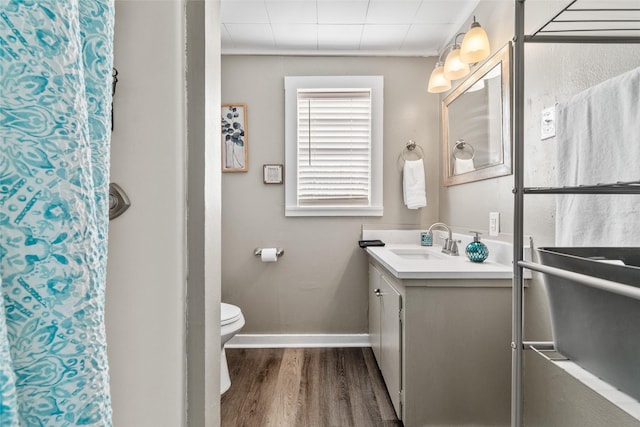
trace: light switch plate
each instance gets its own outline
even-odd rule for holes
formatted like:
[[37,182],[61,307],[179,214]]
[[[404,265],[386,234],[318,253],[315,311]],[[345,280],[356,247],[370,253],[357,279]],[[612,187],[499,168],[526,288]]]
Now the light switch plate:
[[541,140],[545,140],[556,136],[556,107],[554,106],[549,108],[542,110],[541,119]]
[[489,217],[489,235],[492,236],[497,236],[499,235],[500,227],[500,213],[498,212],[490,212]]

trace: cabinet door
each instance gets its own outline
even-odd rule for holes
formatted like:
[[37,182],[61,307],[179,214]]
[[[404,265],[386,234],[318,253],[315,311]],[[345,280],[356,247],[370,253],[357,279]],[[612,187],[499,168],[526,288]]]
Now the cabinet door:
[[373,353],[379,366],[381,361],[381,355],[380,351],[381,345],[380,322],[380,286],[381,272],[369,263],[369,335]]
[[398,417],[402,419],[400,403],[400,393],[402,389],[401,372],[402,331],[401,314],[402,302],[400,293],[394,288],[383,274],[379,280],[381,296],[379,297],[380,303],[380,317],[381,321],[380,325],[381,345],[380,351],[381,356],[378,362],[390,396]]

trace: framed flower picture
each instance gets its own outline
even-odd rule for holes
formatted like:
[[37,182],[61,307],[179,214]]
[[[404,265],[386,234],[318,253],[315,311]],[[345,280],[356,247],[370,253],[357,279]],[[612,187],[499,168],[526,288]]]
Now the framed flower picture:
[[233,104],[223,104],[221,108],[222,157],[222,172],[248,172],[248,167],[247,122],[246,119],[247,109],[246,104],[235,103]]

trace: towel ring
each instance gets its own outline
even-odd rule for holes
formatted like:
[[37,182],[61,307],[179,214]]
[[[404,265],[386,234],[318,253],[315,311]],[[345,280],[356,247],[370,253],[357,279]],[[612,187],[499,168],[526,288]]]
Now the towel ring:
[[475,151],[472,145],[464,141],[464,139],[457,140],[452,154],[455,159],[462,160],[469,160],[474,159]]
[[[406,156],[404,155],[410,153],[414,153],[419,157],[417,158],[422,159],[424,156],[424,151],[420,145],[418,144],[413,140],[409,140],[406,144],[402,151],[402,158],[403,160],[407,160]],[[414,150],[418,149],[420,151],[419,152]]]

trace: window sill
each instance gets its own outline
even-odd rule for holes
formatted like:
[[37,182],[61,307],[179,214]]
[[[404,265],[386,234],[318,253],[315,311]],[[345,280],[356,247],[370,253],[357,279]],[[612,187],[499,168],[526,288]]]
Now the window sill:
[[310,217],[312,216],[317,217],[321,216],[326,217],[351,216],[383,216],[383,206],[357,207],[311,207],[287,206],[285,209],[285,216],[291,217],[292,216],[306,216]]

